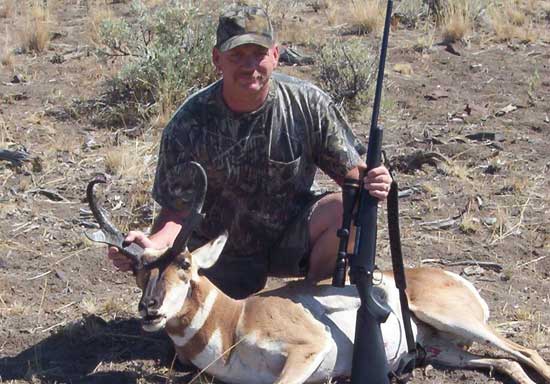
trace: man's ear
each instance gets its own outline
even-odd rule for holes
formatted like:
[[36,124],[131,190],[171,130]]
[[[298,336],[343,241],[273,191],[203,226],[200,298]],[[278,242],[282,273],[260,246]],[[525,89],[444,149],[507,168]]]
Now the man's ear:
[[220,63],[221,57],[221,53],[215,46],[212,50],[212,61],[218,72],[221,73]]
[[275,61],[275,67],[279,66],[278,65],[279,60],[280,56],[280,51],[279,46],[276,42],[272,48],[272,55]]

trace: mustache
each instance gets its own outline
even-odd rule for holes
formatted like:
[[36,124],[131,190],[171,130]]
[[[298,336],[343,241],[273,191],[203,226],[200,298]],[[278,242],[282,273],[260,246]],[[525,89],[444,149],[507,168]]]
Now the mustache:
[[263,75],[255,71],[253,72],[248,72],[242,71],[244,72],[239,72],[235,74],[239,77],[250,77],[256,79],[263,79],[264,77]]

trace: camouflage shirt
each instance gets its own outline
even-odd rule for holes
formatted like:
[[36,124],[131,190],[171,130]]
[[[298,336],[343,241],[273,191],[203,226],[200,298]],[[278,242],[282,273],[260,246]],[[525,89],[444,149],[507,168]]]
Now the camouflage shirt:
[[222,98],[222,81],[216,82],[193,95],[183,103],[163,132],[153,192],[153,197],[162,207],[173,210],[185,209],[182,197],[192,192],[191,178],[181,167],[186,161],[196,161],[205,168],[208,179],[208,189],[203,210],[207,216],[198,232],[201,237],[212,238],[226,228],[230,232],[224,253],[250,255],[273,245],[281,236],[285,228],[318,191],[313,181],[318,167],[332,178],[342,179],[347,172],[359,164],[364,147],[355,136],[339,110],[325,93],[310,83],[274,72],[270,84],[270,89],[266,102],[257,111],[236,114],[228,108]]

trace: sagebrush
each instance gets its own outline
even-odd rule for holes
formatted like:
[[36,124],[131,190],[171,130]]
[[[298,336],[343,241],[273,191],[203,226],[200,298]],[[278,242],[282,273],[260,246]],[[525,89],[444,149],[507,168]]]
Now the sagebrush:
[[181,102],[192,93],[216,79],[216,74],[211,63],[211,49],[215,41],[215,21],[211,14],[202,12],[200,7],[181,1],[172,1],[160,7],[148,8],[143,2],[135,2],[132,6],[132,19],[104,19],[100,25],[100,38],[103,45],[102,54],[111,60],[119,58],[125,61],[125,65],[119,73],[108,82],[108,91],[107,104],[110,117],[127,124],[126,118],[130,116],[147,119],[170,115]]
[[318,65],[317,77],[320,84],[321,88],[330,94],[336,102],[343,106],[348,112],[353,111],[357,107],[368,104],[370,90],[374,80],[376,78],[377,50],[366,45],[364,41],[358,40],[334,40],[323,46],[319,52],[317,61]]

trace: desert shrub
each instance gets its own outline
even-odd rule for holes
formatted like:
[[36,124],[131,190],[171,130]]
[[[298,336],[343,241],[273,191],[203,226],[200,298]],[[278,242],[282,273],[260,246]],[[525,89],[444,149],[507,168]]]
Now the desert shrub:
[[106,0],[90,0],[88,3],[88,15],[87,26],[89,37],[92,43],[96,44],[101,43],[101,26],[105,21],[113,18],[113,13],[112,9]]
[[318,56],[318,70],[317,77],[322,89],[329,93],[337,103],[343,104],[344,108],[349,111],[354,109],[362,104],[368,103],[370,89],[372,84],[376,77],[377,52],[360,40],[337,41],[333,40],[320,49]]
[[211,15],[202,13],[198,7],[183,1],[172,1],[160,7],[148,8],[140,1],[132,4],[132,17],[123,19],[105,19],[100,24],[100,39],[104,47],[101,52],[110,59],[123,58],[124,65],[119,73],[108,82],[107,109],[112,118],[107,120],[113,123],[117,120],[127,123],[136,117],[147,119],[169,116],[180,103],[193,92],[211,82],[216,76],[211,60],[211,51],[215,38],[215,23]]
[[420,20],[424,19],[430,12],[430,10],[426,0],[402,0],[396,3],[394,14],[400,16],[400,22],[405,25],[411,27],[416,27]]

